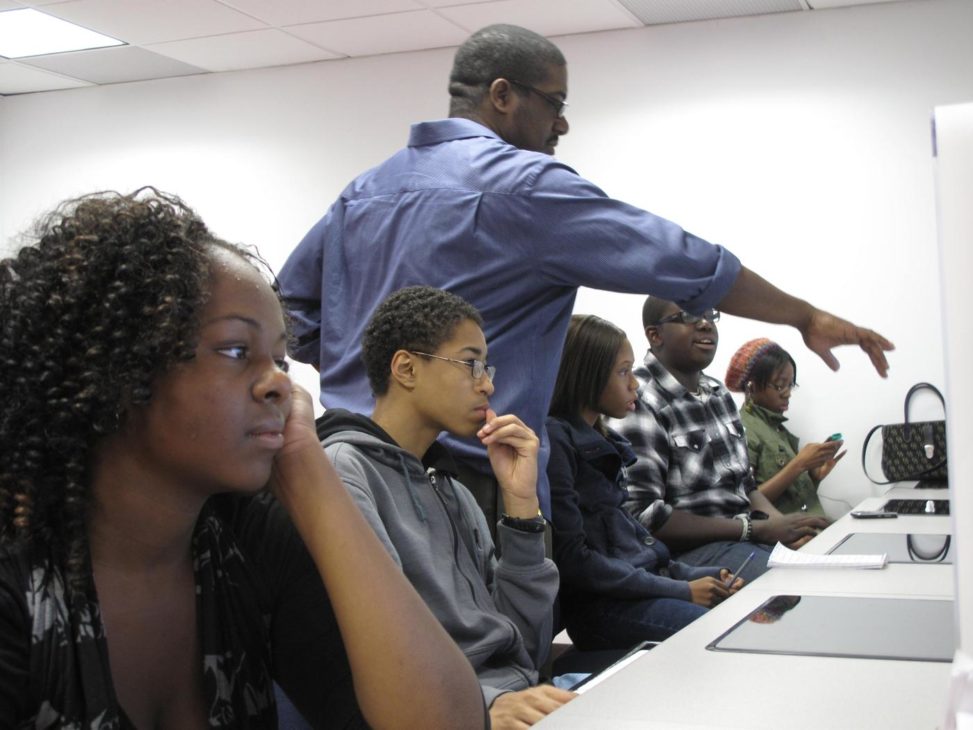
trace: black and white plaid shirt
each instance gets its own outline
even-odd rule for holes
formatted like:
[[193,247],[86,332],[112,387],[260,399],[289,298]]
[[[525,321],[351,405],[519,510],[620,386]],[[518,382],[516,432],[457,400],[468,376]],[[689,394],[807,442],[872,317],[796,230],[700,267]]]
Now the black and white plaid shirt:
[[701,374],[699,395],[692,394],[671,375],[652,353],[647,352],[643,366],[633,372],[641,385],[635,411],[622,420],[612,420],[609,425],[630,441],[639,460],[628,469],[629,510],[650,530],[658,529],[667,519],[674,508],[705,516],[730,517],[750,509],[748,494],[756,487],[750,472],[746,438],[736,405],[729,392],[719,381]]

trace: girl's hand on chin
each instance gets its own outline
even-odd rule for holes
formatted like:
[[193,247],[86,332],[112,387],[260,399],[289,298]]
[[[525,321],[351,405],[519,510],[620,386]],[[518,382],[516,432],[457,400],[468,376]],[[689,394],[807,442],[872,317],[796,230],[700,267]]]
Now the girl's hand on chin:
[[289,408],[284,427],[284,444],[277,456],[277,460],[310,446],[320,449],[320,443],[317,436],[315,424],[313,401],[308,391],[296,383],[292,383]]

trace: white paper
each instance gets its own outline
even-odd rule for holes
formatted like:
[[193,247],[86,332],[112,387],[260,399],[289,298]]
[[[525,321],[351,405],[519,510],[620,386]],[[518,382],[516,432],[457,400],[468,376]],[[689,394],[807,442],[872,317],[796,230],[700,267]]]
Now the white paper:
[[768,567],[778,568],[809,567],[815,568],[824,567],[869,569],[880,569],[885,567],[887,563],[887,553],[877,554],[831,554],[823,555],[800,552],[792,550],[778,542],[774,548],[768,560]]

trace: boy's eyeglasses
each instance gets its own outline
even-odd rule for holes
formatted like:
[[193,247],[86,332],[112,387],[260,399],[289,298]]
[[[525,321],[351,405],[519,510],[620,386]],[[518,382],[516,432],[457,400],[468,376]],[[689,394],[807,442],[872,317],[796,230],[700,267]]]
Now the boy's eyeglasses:
[[539,96],[552,106],[555,112],[556,118],[563,118],[568,104],[567,102],[556,98],[532,86],[513,79],[508,79],[509,82]]
[[492,383],[496,371],[496,367],[477,359],[461,360],[432,354],[418,351],[409,351],[413,354],[460,364],[465,365],[470,368],[472,377],[476,381],[480,380],[485,375]]
[[719,322],[720,317],[720,312],[715,309],[710,309],[699,315],[695,315],[682,311],[658,320],[655,324],[659,325],[667,323],[679,323],[689,325],[695,325],[704,319],[708,322],[713,323]]

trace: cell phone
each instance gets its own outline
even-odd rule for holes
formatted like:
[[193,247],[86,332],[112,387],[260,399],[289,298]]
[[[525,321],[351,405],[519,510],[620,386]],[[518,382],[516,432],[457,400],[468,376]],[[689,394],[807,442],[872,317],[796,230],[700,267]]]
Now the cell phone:
[[840,433],[835,433],[830,436],[826,439],[826,442],[829,442],[843,440],[843,435],[839,432]]
[[860,519],[872,519],[897,518],[897,513],[893,512],[888,512],[880,510],[875,510],[873,511],[853,511],[850,513],[853,518]]

